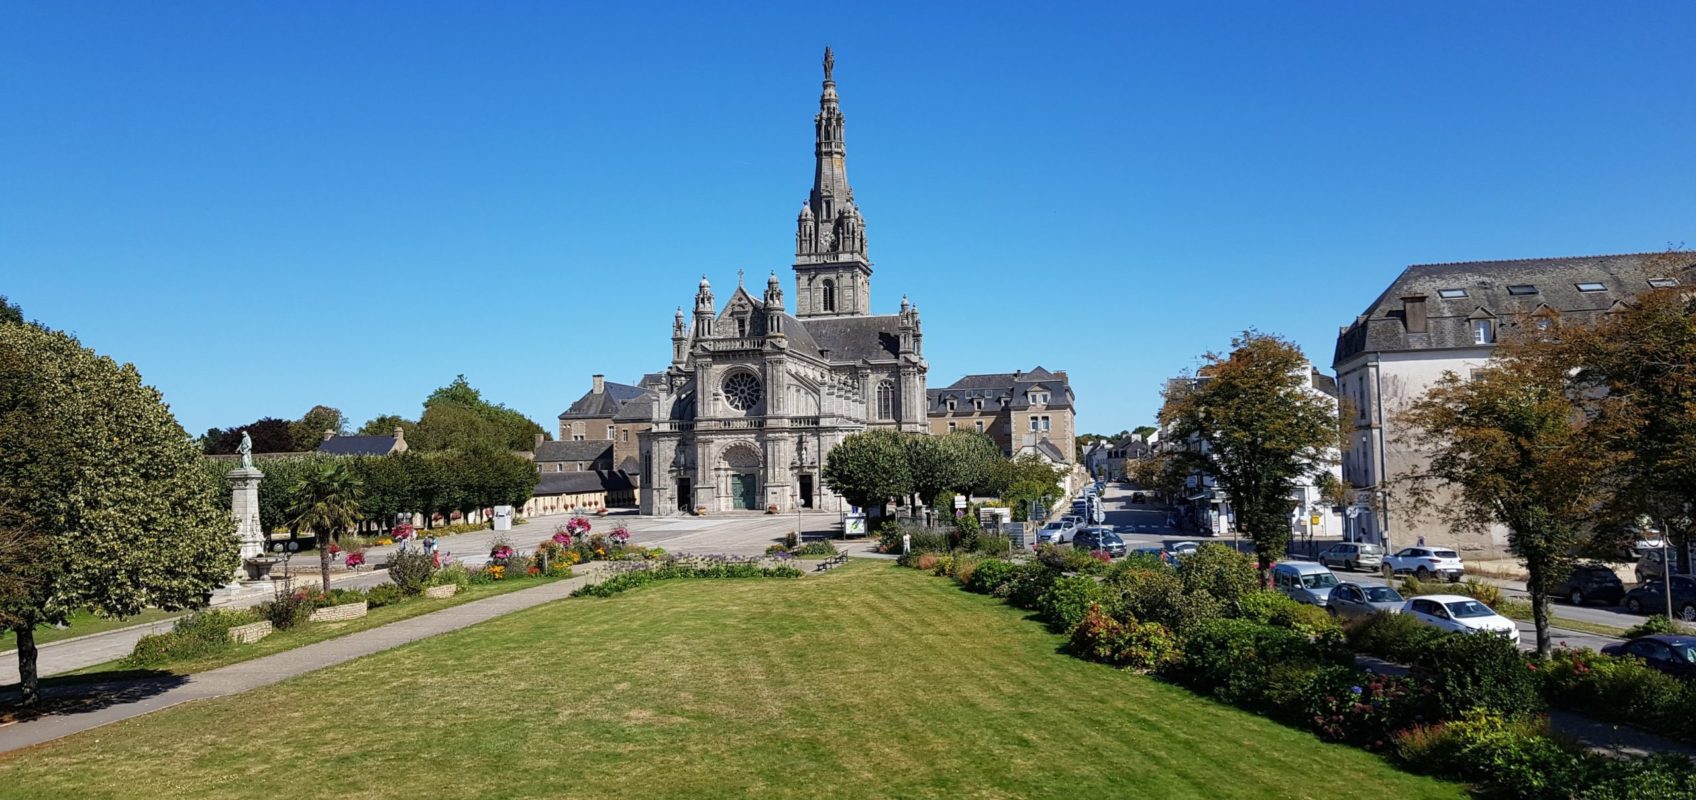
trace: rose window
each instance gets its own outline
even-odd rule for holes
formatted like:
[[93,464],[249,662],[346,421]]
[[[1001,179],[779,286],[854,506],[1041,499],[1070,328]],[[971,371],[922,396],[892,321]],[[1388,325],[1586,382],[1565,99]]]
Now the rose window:
[[747,411],[753,408],[761,398],[761,388],[759,380],[754,375],[743,372],[739,372],[728,377],[725,381],[723,387],[726,400],[731,407],[738,411]]

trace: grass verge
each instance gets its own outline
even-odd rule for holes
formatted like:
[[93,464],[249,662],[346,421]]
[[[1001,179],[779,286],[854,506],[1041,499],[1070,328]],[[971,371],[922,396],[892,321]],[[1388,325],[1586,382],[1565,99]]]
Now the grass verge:
[[1402,772],[1376,757],[1193,695],[1185,690],[1057,653],[1063,641],[999,602],[890,564],[859,562],[796,581],[708,580],[666,582],[607,599],[577,598],[549,604],[237,696],[187,705],[0,757],[0,798],[270,798],[312,787],[315,793],[345,797],[802,798],[1313,798],[1357,796],[1461,800],[1462,787]]
[[[35,629],[35,641],[38,646],[57,641],[114,630],[176,617],[186,613],[181,611],[164,611],[156,609],[145,609],[140,614],[119,619],[111,619],[97,616],[86,611],[73,615],[66,628],[39,627]],[[17,643],[15,632],[7,631],[0,634],[0,652],[15,650]]]

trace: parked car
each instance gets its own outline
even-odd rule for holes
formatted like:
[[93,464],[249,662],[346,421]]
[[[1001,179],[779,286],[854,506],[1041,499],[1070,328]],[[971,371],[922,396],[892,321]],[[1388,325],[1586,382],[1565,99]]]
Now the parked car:
[[[1623,603],[1627,610],[1635,614],[1649,614],[1664,613],[1667,607],[1665,581],[1657,579],[1651,579],[1625,593]],[[1673,575],[1672,580],[1672,606],[1674,614],[1685,621],[1696,621],[1696,580],[1689,576]]]
[[1680,678],[1696,678],[1696,636],[1673,634],[1655,634],[1604,646],[1601,653],[1618,657],[1629,656],[1641,659],[1650,667]]
[[1340,619],[1364,618],[1379,613],[1399,613],[1406,600],[1394,589],[1388,586],[1366,585],[1350,582],[1343,582],[1332,588],[1326,602],[1326,609]]
[[1464,566],[1457,552],[1451,549],[1430,547],[1409,547],[1382,558],[1382,569],[1387,577],[1397,574],[1412,574],[1422,581],[1430,580],[1435,576],[1440,576],[1451,582],[1458,582],[1464,572]]
[[1516,623],[1498,614],[1487,606],[1470,597],[1458,595],[1425,595],[1406,600],[1401,612],[1424,624],[1446,631],[1469,633],[1491,633],[1502,636],[1518,646],[1520,634]]
[[1085,517],[1082,515],[1069,515],[1061,517],[1063,522],[1067,522],[1075,528],[1081,528],[1087,524]]
[[1286,561],[1274,566],[1272,572],[1273,588],[1298,602],[1325,607],[1330,591],[1340,583],[1331,571],[1317,562],[1303,561]]
[[1191,541],[1180,541],[1166,544],[1166,550],[1174,555],[1179,556],[1194,554],[1199,547],[1198,543]]
[[1123,557],[1127,551],[1127,547],[1122,537],[1108,528],[1102,527],[1091,527],[1080,530],[1073,540],[1074,548],[1092,551],[1104,551],[1113,557]]
[[1587,602],[1602,602],[1612,606],[1624,600],[1625,591],[1623,583],[1612,569],[1602,564],[1579,564],[1567,579],[1553,590],[1552,596],[1566,599],[1574,605],[1582,605]]
[[1637,561],[1634,570],[1638,583],[1643,583],[1653,579],[1658,579],[1664,577],[1666,573],[1664,558],[1666,554],[1660,548],[1644,548],[1637,551]]
[[1319,563],[1332,567],[1340,567],[1347,570],[1364,569],[1377,572],[1382,566],[1383,550],[1380,545],[1367,543],[1339,543],[1320,552],[1316,558]]

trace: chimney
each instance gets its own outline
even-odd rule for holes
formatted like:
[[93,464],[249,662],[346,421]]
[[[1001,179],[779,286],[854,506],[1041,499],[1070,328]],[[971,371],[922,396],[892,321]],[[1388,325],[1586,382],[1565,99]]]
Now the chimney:
[[323,440],[328,441],[334,438],[336,434],[335,429],[326,429],[323,434]]
[[604,375],[597,374],[592,376],[593,380],[593,394],[600,394],[604,392]]
[[404,431],[403,427],[397,425],[393,430],[393,434],[397,444],[404,443]]
[[534,450],[539,451],[540,447],[544,440],[544,434],[540,433],[534,434]]
[[1404,324],[1408,333],[1427,333],[1426,295],[1411,295],[1402,297],[1404,316]]

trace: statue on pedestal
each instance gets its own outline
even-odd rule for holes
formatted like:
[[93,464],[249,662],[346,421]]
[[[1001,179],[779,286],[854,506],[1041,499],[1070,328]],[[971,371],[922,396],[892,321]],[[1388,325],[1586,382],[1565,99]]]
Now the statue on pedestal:
[[254,469],[254,464],[252,458],[252,444],[251,439],[247,431],[243,430],[240,443],[238,446],[237,451],[240,457],[240,466],[245,469]]

